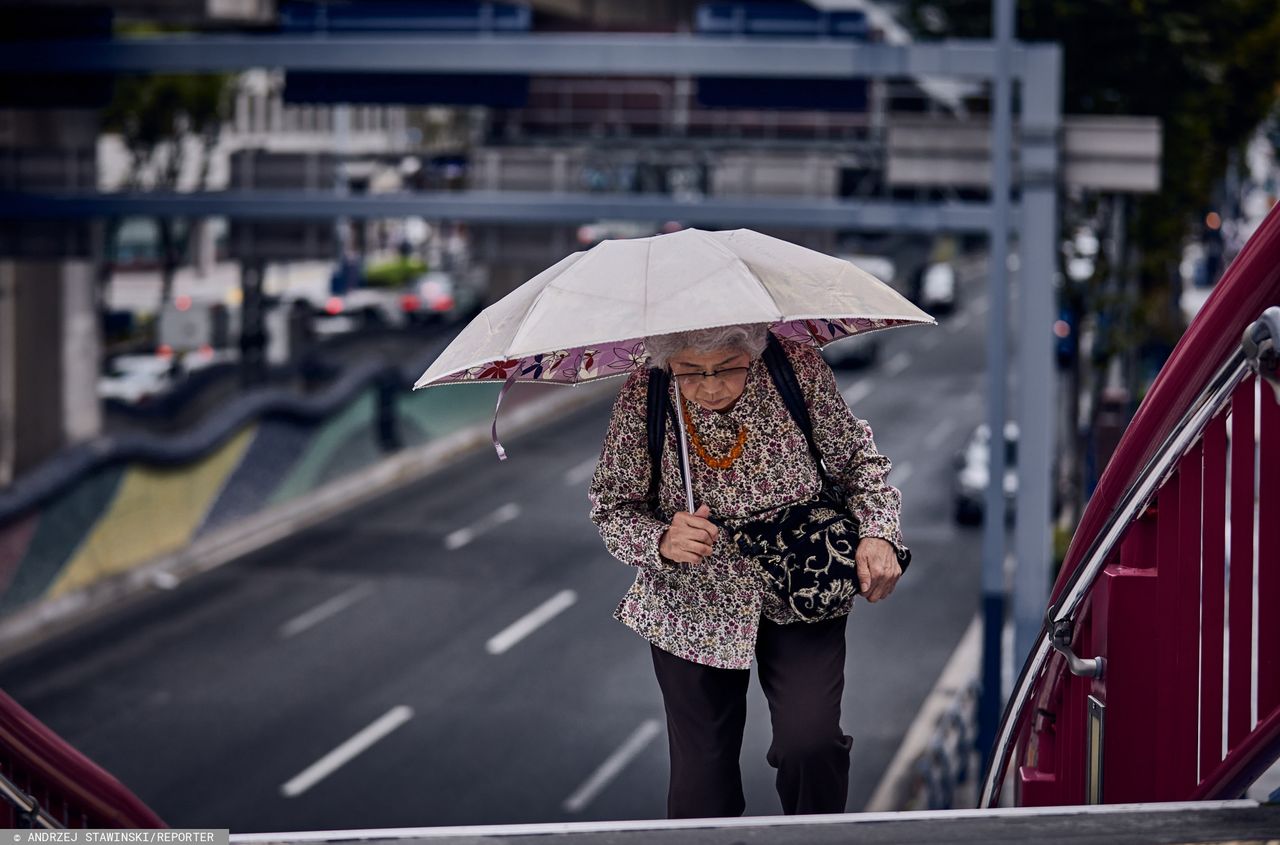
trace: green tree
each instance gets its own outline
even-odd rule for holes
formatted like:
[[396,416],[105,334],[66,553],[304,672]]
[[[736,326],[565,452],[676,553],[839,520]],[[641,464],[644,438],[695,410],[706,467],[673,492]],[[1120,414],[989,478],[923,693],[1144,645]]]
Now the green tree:
[[[232,76],[209,74],[204,75],[158,75],[121,77],[116,82],[114,98],[103,114],[104,129],[120,133],[131,159],[126,188],[135,191],[142,190],[173,191],[177,189],[190,152],[189,138],[198,139],[199,158],[195,191],[206,188],[212,151],[218,141],[223,123],[229,111]],[[162,304],[170,301],[174,274],[186,251],[191,225],[177,226],[172,217],[157,218],[162,275]]]
[[[1163,125],[1162,187],[1159,193],[1139,197],[1128,225],[1131,242],[1138,251],[1137,282],[1141,293],[1139,337],[1130,341],[1158,340],[1173,342],[1182,332],[1179,315],[1169,304],[1184,237],[1211,203],[1215,183],[1227,169],[1229,152],[1241,146],[1263,119],[1280,94],[1280,2],[1268,0],[1019,0],[1016,34],[1023,41],[1058,41],[1064,52],[1064,111],[1069,114],[1125,114],[1157,116]],[[918,31],[938,36],[991,38],[991,0],[911,0],[908,11]]]

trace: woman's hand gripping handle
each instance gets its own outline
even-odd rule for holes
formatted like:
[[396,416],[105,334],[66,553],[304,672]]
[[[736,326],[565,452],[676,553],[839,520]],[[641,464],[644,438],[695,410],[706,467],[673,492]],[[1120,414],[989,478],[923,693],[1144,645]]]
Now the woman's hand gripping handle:
[[692,513],[681,511],[674,515],[671,525],[663,534],[660,540],[659,551],[666,558],[683,564],[701,564],[712,552],[712,548],[719,535],[719,527],[709,520],[710,513],[708,505],[703,504]]

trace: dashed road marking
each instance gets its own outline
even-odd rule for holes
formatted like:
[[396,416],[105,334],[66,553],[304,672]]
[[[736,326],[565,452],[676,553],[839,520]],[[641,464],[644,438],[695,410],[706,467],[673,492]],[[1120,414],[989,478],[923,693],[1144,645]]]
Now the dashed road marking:
[[291,637],[308,629],[336,614],[362,599],[373,593],[374,589],[371,584],[360,584],[293,618],[280,627],[279,635],[286,638]]
[[412,718],[414,712],[410,707],[402,705],[393,708],[389,711],[283,785],[280,791],[287,797],[296,797],[309,789]]
[[564,479],[565,483],[570,486],[576,486],[581,484],[592,478],[594,474],[598,460],[598,456],[592,456],[571,468],[565,472]]
[[911,365],[912,359],[911,353],[905,352],[900,352],[886,363],[885,369],[887,375],[894,376],[900,373]]
[[893,485],[900,488],[912,475],[913,471],[913,465],[909,462],[903,462],[892,468],[891,472]]
[[948,332],[953,333],[958,333],[967,327],[972,319],[972,312],[967,310],[961,312],[952,320],[946,326]]
[[853,406],[869,395],[874,388],[874,382],[869,378],[865,378],[856,382],[844,391],[843,395],[848,405]]
[[484,517],[469,526],[456,530],[445,537],[444,544],[447,550],[455,550],[470,543],[478,536],[504,523],[512,520],[520,515],[520,506],[513,502],[503,505]]
[[623,744],[606,759],[601,765],[563,804],[563,809],[570,813],[580,812],[636,757],[642,752],[649,743],[661,733],[661,725],[657,719],[649,719],[642,723]]
[[556,594],[491,638],[486,644],[486,650],[493,655],[502,654],[541,626],[578,601],[576,591],[566,589]]
[[955,429],[956,423],[953,417],[943,417],[924,438],[924,445],[930,449],[934,449],[938,448],[948,435]]

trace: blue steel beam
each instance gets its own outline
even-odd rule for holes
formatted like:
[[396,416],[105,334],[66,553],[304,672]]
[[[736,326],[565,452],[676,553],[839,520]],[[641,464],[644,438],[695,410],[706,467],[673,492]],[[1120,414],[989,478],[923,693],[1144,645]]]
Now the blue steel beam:
[[[32,74],[78,72],[219,72],[258,67],[332,72],[529,73],[598,76],[667,76],[675,74],[768,77],[906,77],[929,76],[974,79],[993,78],[996,52],[990,42],[957,41],[934,44],[868,44],[809,39],[752,39],[663,34],[547,34],[454,36],[437,35],[381,36],[212,35],[166,36],[151,38],[8,43],[0,53],[0,72]],[[1016,79],[1025,73],[1027,53],[1038,47],[1020,44],[1011,51],[1011,70]]]
[[621,219],[651,221],[675,220],[690,225],[774,226],[884,230],[982,232],[989,228],[991,211],[986,203],[946,203],[923,205],[913,203],[759,198],[722,198],[692,202],[676,202],[662,196],[608,195],[574,195],[516,191],[474,191],[363,195],[352,196],[325,192],[256,190],[191,193],[0,193],[0,219],[75,219],[128,216],[223,217],[288,220],[417,216],[479,222],[528,223],[576,223],[598,219]]

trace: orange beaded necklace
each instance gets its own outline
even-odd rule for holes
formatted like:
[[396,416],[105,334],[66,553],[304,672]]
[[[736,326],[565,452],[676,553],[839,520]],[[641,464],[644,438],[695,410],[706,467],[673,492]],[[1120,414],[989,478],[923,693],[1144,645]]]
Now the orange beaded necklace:
[[707,466],[718,469],[726,469],[732,466],[741,455],[747,436],[747,425],[741,425],[737,436],[736,442],[726,457],[715,457],[709,454],[702,441],[694,423],[687,399],[682,394],[680,398],[683,408],[683,414],[689,437],[695,452]]

